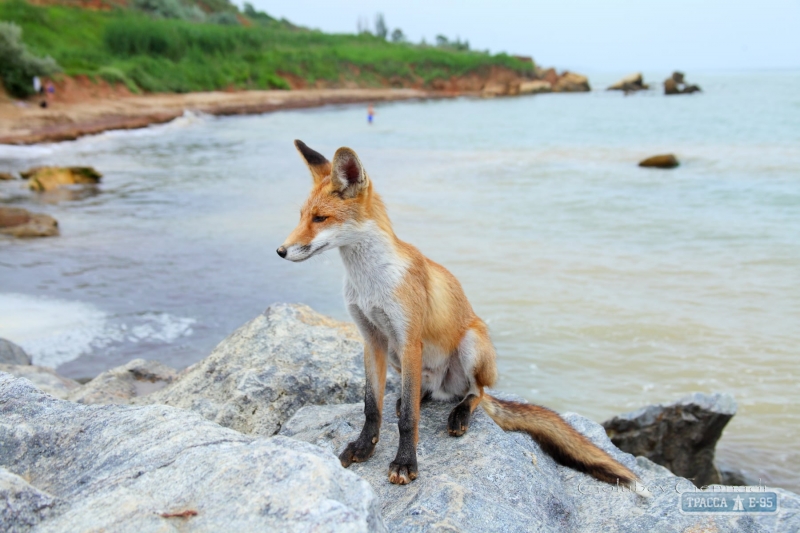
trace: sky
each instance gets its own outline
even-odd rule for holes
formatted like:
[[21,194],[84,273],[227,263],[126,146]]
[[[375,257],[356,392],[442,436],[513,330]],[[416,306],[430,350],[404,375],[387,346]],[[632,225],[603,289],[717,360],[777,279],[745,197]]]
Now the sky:
[[545,2],[510,0],[477,1],[425,0],[382,1],[354,0],[344,2],[326,0],[250,0],[255,7],[279,18],[285,18],[299,25],[336,33],[354,33],[360,17],[374,23],[375,13],[383,13],[390,31],[399,26],[411,41],[418,42],[423,38],[432,44],[437,34],[468,39],[473,49],[533,56],[539,65],[584,71],[694,70],[784,69],[800,67],[800,0],[768,0],[756,1],[728,0],[551,0]]

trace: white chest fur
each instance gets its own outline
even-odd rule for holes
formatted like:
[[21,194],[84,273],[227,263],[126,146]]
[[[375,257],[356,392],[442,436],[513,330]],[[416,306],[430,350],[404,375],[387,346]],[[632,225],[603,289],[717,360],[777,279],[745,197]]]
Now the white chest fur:
[[[346,271],[344,297],[348,305],[356,305],[368,317],[372,317],[378,309],[390,320],[392,328],[397,334],[405,330],[405,318],[402,308],[396,298],[396,290],[407,272],[408,264],[406,260],[397,254],[389,238],[375,226],[365,225],[360,239],[355,243],[340,247],[340,252]],[[402,342],[400,338],[395,341]]]

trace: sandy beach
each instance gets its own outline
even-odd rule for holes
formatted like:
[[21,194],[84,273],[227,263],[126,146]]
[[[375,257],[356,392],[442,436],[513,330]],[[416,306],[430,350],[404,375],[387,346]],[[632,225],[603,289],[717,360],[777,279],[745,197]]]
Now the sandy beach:
[[170,121],[188,111],[193,111],[216,115],[256,114],[285,109],[307,108],[331,104],[346,104],[449,97],[453,94],[412,89],[379,88],[375,89],[321,89],[282,91],[198,92],[185,94],[158,94],[119,96],[113,95],[70,102],[54,101],[46,108],[41,108],[33,102],[0,101],[0,144],[30,144],[71,140],[109,130],[140,128]]

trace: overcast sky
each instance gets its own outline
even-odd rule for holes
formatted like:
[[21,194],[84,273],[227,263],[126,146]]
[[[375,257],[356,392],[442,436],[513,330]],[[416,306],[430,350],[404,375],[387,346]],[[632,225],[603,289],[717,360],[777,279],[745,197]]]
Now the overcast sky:
[[800,67],[800,0],[764,0],[760,1],[722,0],[553,0],[542,2],[513,0],[471,1],[436,0],[368,1],[295,0],[289,1],[251,0],[255,7],[279,18],[284,17],[297,24],[330,32],[355,33],[359,17],[366,18],[373,24],[375,13],[382,12],[390,29],[398,27],[415,43],[424,37],[430,44],[439,33],[468,40],[473,48],[531,56],[541,65],[588,71],[630,71],[660,69],[767,69]]

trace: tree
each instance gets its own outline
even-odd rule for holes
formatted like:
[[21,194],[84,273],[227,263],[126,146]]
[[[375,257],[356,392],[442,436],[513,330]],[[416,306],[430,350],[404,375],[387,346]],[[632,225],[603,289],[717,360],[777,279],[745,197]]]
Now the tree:
[[436,36],[436,45],[439,47],[448,47],[450,43],[448,39],[445,35],[440,34]]
[[388,33],[388,29],[384,17],[382,13],[377,13],[375,21],[375,35],[382,39],[386,40]]
[[24,97],[34,93],[32,80],[34,76],[48,76],[60,71],[60,68],[52,58],[48,57],[41,58],[35,56],[30,52],[22,41],[22,29],[14,23],[0,22],[0,79],[8,92],[11,96]]
[[400,28],[396,28],[392,33],[391,36],[391,40],[396,43],[401,43],[406,41],[406,38],[403,32]]

